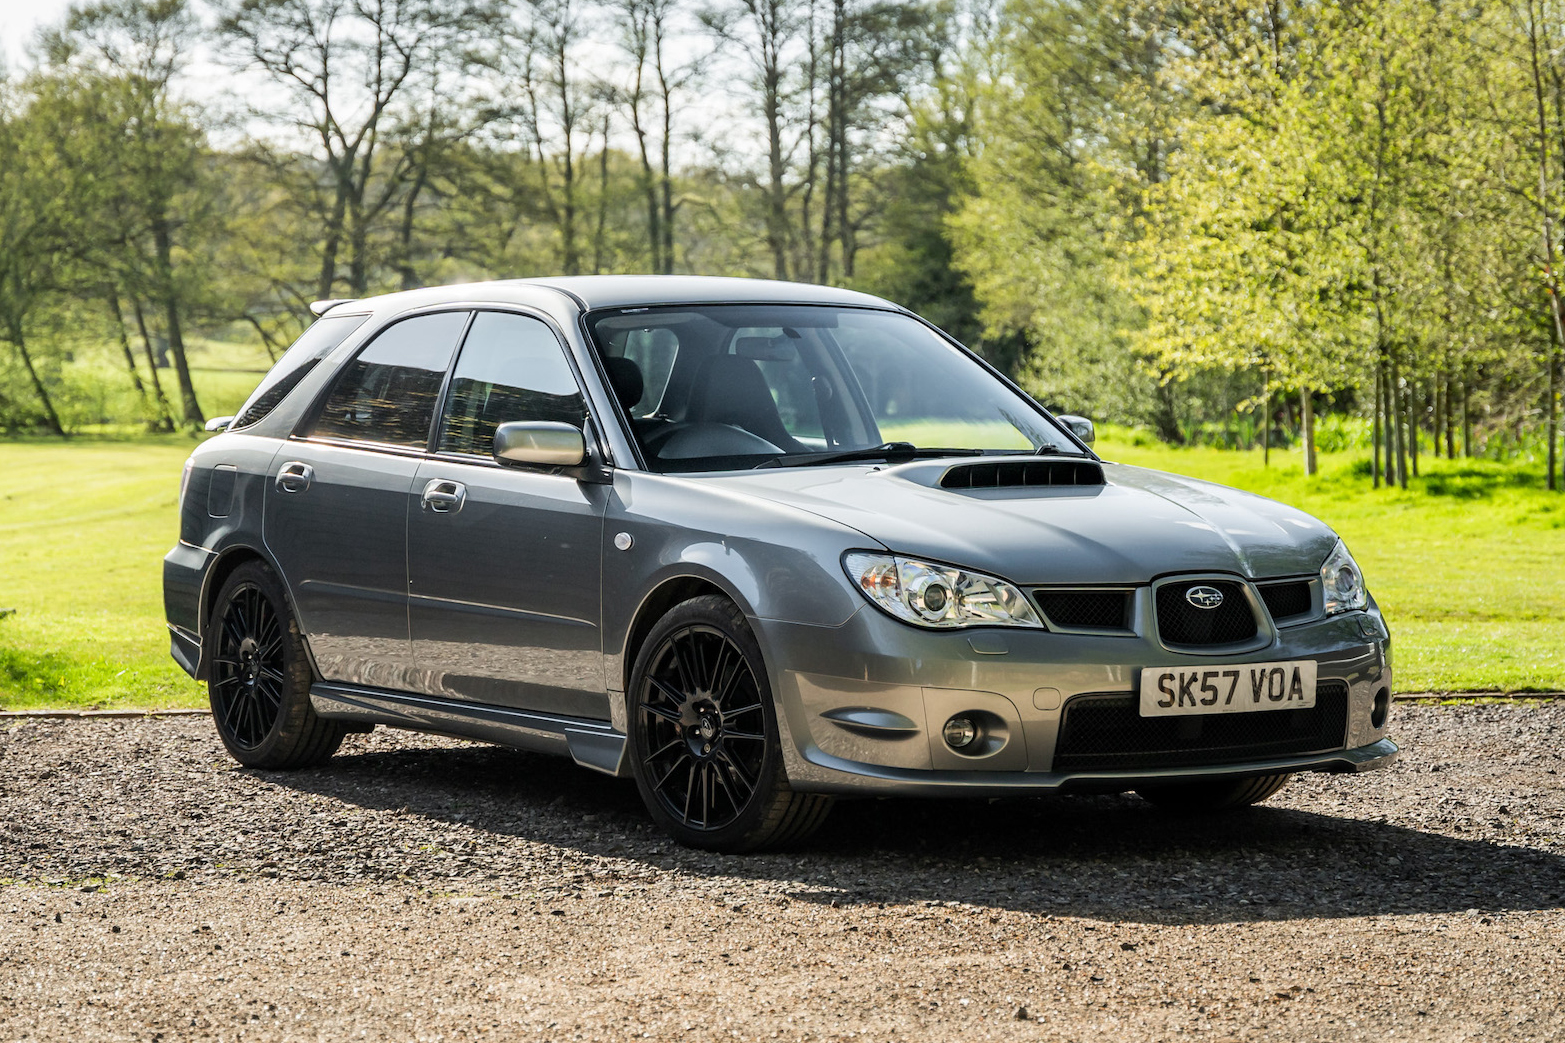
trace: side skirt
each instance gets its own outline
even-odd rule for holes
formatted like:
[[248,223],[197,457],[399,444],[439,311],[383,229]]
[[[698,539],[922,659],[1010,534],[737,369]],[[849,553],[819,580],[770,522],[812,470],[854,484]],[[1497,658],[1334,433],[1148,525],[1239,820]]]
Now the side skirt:
[[323,718],[373,724],[472,739],[535,752],[568,754],[578,765],[620,778],[632,775],[625,755],[626,737],[604,721],[560,716],[320,681],[310,687],[311,708]]

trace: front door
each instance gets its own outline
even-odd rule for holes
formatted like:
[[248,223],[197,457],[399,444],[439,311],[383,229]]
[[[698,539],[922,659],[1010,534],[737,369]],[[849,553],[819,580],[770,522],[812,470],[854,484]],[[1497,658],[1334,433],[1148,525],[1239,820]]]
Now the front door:
[[263,536],[293,597],[300,625],[324,680],[407,689],[413,663],[408,625],[406,553],[406,502],[428,445],[435,402],[469,312],[434,313],[399,321],[377,335],[337,376],[320,409],[275,456],[265,498]]
[[407,503],[410,612],[414,656],[426,694],[568,716],[608,719],[601,641],[601,541],[608,488],[545,470],[499,465],[492,456],[494,430],[502,422],[548,420],[583,426],[586,412],[577,379],[554,332],[539,319],[513,313],[479,311],[462,347],[447,396],[433,456],[419,466]]

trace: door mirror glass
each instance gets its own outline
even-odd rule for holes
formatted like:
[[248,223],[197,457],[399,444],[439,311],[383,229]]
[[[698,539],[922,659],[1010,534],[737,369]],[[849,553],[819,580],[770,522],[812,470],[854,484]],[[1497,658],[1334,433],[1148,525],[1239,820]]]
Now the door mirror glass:
[[497,426],[494,437],[493,454],[496,459],[505,462],[543,466],[579,466],[586,458],[585,438],[581,430],[562,422],[503,422]]
[[1077,415],[1062,415],[1055,417],[1063,424],[1082,442],[1089,445],[1093,444],[1095,440],[1094,424],[1090,419]]

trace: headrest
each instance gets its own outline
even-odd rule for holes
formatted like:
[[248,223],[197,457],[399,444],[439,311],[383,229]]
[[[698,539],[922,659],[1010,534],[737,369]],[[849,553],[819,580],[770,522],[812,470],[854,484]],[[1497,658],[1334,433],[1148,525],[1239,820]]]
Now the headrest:
[[628,412],[640,401],[644,392],[644,379],[639,365],[632,359],[621,357],[605,357],[603,362],[610,383],[622,407]]

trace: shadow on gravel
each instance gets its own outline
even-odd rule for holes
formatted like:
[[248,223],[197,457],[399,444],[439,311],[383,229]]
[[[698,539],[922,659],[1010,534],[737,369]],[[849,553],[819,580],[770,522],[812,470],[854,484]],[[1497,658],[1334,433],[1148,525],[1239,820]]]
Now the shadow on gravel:
[[369,808],[394,809],[460,830],[477,846],[469,860],[481,872],[492,849],[491,872],[509,875],[499,838],[510,837],[687,874],[781,882],[797,900],[856,904],[961,901],[1032,912],[1151,923],[1217,923],[1396,914],[1541,910],[1565,905],[1565,858],[1545,851],[1440,835],[1383,823],[1264,806],[1209,820],[1170,818],[1134,797],[1057,797],[985,802],[883,800],[839,803],[821,834],[799,851],[736,857],[680,849],[650,824],[632,783],[600,776],[553,759],[488,746],[342,754],[323,769],[293,774],[254,773],[270,783]]

